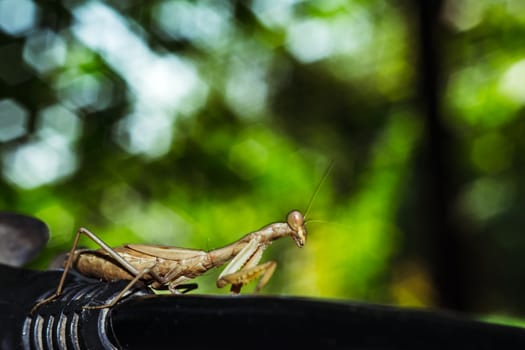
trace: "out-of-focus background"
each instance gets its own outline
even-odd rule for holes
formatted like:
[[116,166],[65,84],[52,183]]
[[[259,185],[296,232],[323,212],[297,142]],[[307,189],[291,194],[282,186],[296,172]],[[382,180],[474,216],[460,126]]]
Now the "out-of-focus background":
[[[45,269],[56,254],[69,250],[76,229],[84,225],[114,247],[131,241],[207,249],[221,246],[271,222],[283,221],[291,209],[305,210],[330,163],[335,163],[314,199],[309,212],[308,242],[298,250],[290,239],[277,241],[266,251],[264,259],[277,259],[279,267],[264,293],[334,298],[420,307],[453,309],[476,314],[518,318],[525,316],[525,117],[525,2],[518,0],[381,1],[327,0],[178,1],[73,1],[0,0],[0,209],[33,215],[48,223],[52,234],[46,249],[29,267]],[[197,280],[201,293],[228,293],[214,287],[217,270]],[[82,245],[96,247],[85,238]]]

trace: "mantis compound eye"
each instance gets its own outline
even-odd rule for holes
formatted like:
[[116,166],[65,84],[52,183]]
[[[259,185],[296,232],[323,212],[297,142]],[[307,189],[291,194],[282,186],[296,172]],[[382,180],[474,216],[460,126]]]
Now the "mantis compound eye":
[[287,222],[292,231],[291,236],[296,243],[298,247],[304,246],[306,239],[306,230],[304,224],[304,217],[300,211],[294,210],[288,214]]
[[294,230],[297,230],[299,227],[304,225],[304,217],[299,211],[295,210],[288,214],[287,221],[288,225]]

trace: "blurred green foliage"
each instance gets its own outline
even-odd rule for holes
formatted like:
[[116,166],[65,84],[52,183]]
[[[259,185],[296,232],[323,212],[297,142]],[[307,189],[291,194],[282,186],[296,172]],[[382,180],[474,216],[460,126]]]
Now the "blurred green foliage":
[[[419,105],[417,4],[404,1],[175,1],[64,1],[0,0],[0,143],[1,150],[0,208],[34,215],[49,224],[52,234],[47,249],[30,267],[45,269],[54,256],[69,249],[76,228],[84,225],[112,246],[141,242],[207,249],[224,245],[271,222],[282,221],[291,209],[305,210],[329,163],[336,163],[311,205],[308,244],[299,251],[291,241],[278,241],[266,251],[265,258],[278,260],[278,269],[265,292],[333,298],[348,298],[422,307],[439,306],[439,287],[434,284],[425,233],[431,223],[415,214],[433,209],[417,195],[425,185],[421,162],[425,157],[425,117]],[[523,178],[525,55],[520,45],[525,27],[523,5],[518,1],[466,1],[443,1],[438,17],[441,30],[442,91],[443,127],[453,135],[447,156],[455,170],[457,188],[445,211],[460,223],[468,249],[469,304],[463,307],[472,312],[525,313],[525,302],[520,300],[525,263],[519,254],[525,247],[522,231],[524,199]],[[226,293],[215,289],[213,272],[198,279],[201,293]]]

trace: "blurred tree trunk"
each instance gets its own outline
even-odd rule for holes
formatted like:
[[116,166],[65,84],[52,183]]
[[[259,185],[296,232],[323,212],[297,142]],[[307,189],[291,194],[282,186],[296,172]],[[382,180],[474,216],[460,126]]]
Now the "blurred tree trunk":
[[427,250],[432,276],[436,289],[439,306],[457,310],[467,310],[466,271],[464,261],[465,247],[463,237],[456,222],[451,214],[457,192],[457,175],[453,166],[454,144],[441,116],[443,76],[440,65],[440,58],[444,54],[441,45],[444,31],[440,23],[440,15],[443,2],[439,0],[430,1],[414,1],[418,19],[419,43],[419,67],[418,98],[422,114],[425,119],[422,160],[423,170],[423,187],[418,199],[424,226],[419,228],[420,233],[427,238]]

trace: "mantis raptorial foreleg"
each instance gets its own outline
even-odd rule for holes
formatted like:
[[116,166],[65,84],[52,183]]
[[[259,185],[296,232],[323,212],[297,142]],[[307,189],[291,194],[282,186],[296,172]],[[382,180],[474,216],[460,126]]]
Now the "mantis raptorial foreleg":
[[217,281],[217,286],[220,288],[228,284],[232,284],[231,291],[236,294],[239,293],[242,286],[260,277],[262,278],[257,285],[255,291],[258,292],[268,282],[276,267],[276,262],[270,261],[260,265],[257,265],[261,258],[263,252],[267,245],[268,244],[261,243],[260,238],[254,237],[224,269]]
[[256,292],[260,291],[267,283],[271,277],[277,265],[276,261],[269,261],[259,265],[249,268],[240,270],[239,272],[234,273],[224,276],[219,280],[217,284],[225,285],[230,284],[232,285],[232,293],[239,293],[242,286],[260,277],[261,277],[255,289],[255,293]]

